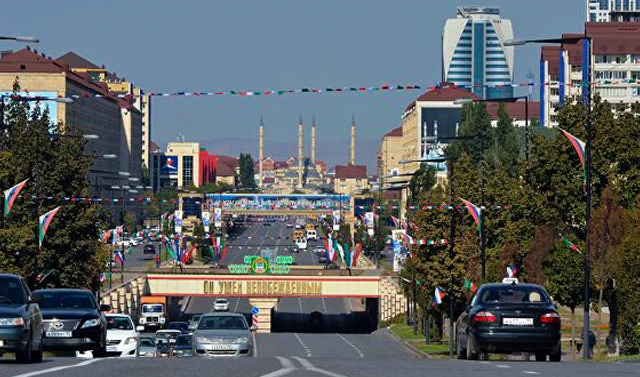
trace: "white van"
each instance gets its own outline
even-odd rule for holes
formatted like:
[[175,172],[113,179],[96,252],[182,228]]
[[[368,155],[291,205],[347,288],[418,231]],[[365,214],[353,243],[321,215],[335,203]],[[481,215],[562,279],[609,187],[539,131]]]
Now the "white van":
[[307,240],[303,238],[300,238],[295,240],[295,243],[299,250],[306,250],[307,248]]
[[317,241],[317,234],[316,230],[307,230],[306,233],[306,239],[309,240]]

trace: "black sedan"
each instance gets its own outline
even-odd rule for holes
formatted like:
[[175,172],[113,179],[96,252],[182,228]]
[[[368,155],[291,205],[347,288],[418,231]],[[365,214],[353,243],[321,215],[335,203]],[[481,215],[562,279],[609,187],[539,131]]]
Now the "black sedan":
[[457,324],[457,354],[460,359],[478,359],[481,355],[484,359],[488,353],[504,353],[523,352],[534,353],[537,361],[546,361],[547,355],[550,361],[560,361],[561,357],[560,331],[561,327],[560,317],[548,294],[542,287],[532,284],[518,284],[514,282],[509,284],[486,284],[481,286],[468,307],[459,318]]
[[46,289],[33,292],[39,301],[44,323],[44,349],[55,351],[92,351],[94,357],[106,357],[106,320],[102,312],[111,310],[110,305],[99,305],[91,291],[78,289]]
[[0,358],[4,352],[14,352],[18,362],[28,363],[33,361],[38,362],[42,361],[43,353],[42,339],[43,329],[43,321],[36,298],[32,297],[25,281],[19,276],[8,274],[0,274]]

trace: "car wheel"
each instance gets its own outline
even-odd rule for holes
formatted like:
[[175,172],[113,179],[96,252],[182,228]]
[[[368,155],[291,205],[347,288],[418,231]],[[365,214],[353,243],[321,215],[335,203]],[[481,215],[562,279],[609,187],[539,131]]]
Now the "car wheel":
[[33,362],[42,362],[43,358],[43,346],[42,339],[39,344],[38,348],[36,351],[32,351],[31,356]]
[[462,346],[462,341],[461,343],[460,335],[458,335],[457,348],[457,358],[462,360],[467,358],[467,349]]
[[30,336],[27,342],[27,344],[24,350],[20,350],[15,353],[15,355],[17,362],[22,363],[31,363],[32,361],[32,351],[31,353],[32,341],[31,336]]
[[546,360],[546,354],[544,353],[536,353],[535,356],[535,360],[538,362],[545,362]]
[[471,342],[471,338],[468,336],[467,335],[467,339],[466,358],[469,360],[478,360],[479,356],[477,353],[473,352],[472,344]]
[[560,362],[562,356],[561,345],[559,344],[556,349],[549,354],[549,361],[554,362]]
[[96,349],[92,350],[93,356],[96,358],[103,358],[107,356],[106,345],[106,338],[103,338],[103,341]]

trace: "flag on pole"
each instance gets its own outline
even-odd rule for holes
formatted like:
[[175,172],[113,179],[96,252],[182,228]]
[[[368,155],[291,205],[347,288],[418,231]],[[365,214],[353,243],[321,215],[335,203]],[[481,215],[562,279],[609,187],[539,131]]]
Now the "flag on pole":
[[103,283],[107,281],[107,278],[105,273],[103,273],[105,272],[101,273],[100,278],[100,282]]
[[570,249],[579,253],[582,254],[580,250],[578,249],[576,245],[572,243],[569,239],[567,239],[564,235],[560,234],[564,242]]
[[8,216],[13,205],[21,190],[29,179],[27,179],[4,191],[4,216]]
[[442,299],[447,295],[441,287],[436,287],[435,289],[433,302],[433,306],[437,306],[436,305],[442,304]]
[[118,251],[114,253],[114,259],[118,265],[119,263],[122,268],[124,261],[124,260],[123,256],[121,252],[122,251]]
[[395,217],[392,215],[390,216],[395,228],[398,229],[399,227],[399,220]]
[[56,208],[44,214],[39,217],[39,248],[41,248],[45,235],[50,225],[53,218],[56,214],[59,211],[60,207],[56,207]]
[[132,253],[133,249],[132,246],[128,246],[130,247],[125,251],[125,254],[130,253]]
[[477,289],[477,287],[474,282],[466,278],[464,280],[464,284],[463,288],[472,291],[470,292],[475,292]]
[[585,157],[586,143],[561,128],[559,128],[562,133],[566,136],[577,152],[582,166],[584,179],[586,180]]
[[37,285],[41,284],[53,271],[49,269],[45,269],[37,275],[35,279]]
[[481,230],[481,208],[468,201],[464,199],[460,198],[467,208],[472,216],[478,228],[479,233]]
[[106,243],[111,235],[112,231],[110,230],[105,230],[101,235],[101,241],[102,243]]
[[508,266],[507,269],[507,274],[509,278],[513,278],[516,277],[517,273],[517,268],[514,266]]

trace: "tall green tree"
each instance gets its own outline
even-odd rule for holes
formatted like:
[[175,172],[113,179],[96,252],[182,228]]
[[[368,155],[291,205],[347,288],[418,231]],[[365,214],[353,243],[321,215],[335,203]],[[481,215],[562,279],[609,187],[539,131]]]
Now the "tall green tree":
[[240,183],[242,187],[251,189],[256,187],[255,178],[254,165],[253,160],[250,154],[245,154],[241,153],[239,157],[240,173]]
[[497,126],[495,130],[495,154],[496,162],[507,171],[510,175],[515,176],[518,171],[518,162],[520,154],[520,147],[517,134],[516,133],[512,117],[510,116],[504,103],[500,103],[498,114],[498,119]]

